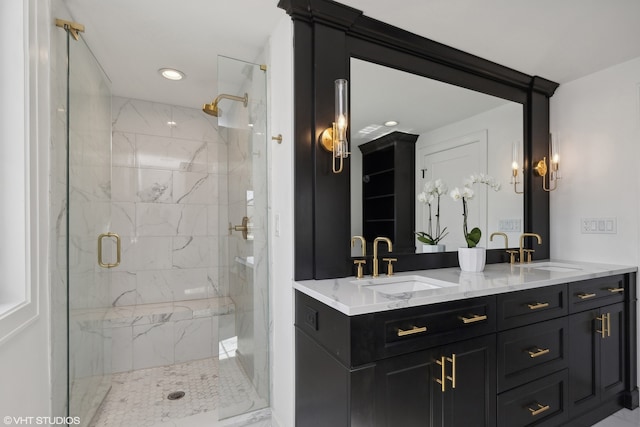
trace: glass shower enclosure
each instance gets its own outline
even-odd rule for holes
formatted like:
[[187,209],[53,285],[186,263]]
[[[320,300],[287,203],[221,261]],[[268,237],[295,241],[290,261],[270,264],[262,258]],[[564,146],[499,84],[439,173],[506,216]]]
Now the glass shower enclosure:
[[221,242],[220,259],[222,275],[220,283],[228,289],[228,296],[233,303],[233,316],[222,316],[218,322],[220,394],[219,418],[223,419],[267,407],[269,403],[269,315],[268,286],[269,282],[267,232],[267,150],[266,67],[218,55],[218,94],[248,95],[247,108],[240,102],[222,103],[222,113],[218,118],[218,128],[227,142],[227,188],[220,193],[227,194],[220,199],[220,224],[228,224]]
[[116,236],[109,234],[111,223],[111,90],[109,81],[83,39],[74,40],[68,30],[66,35],[67,51],[67,198],[68,213],[66,217],[68,357],[68,409],[70,415],[79,417],[83,426],[88,424],[111,386],[111,337],[104,321],[110,307],[111,267],[115,264],[119,255],[114,253]]
[[[216,425],[217,421],[251,413],[269,406],[269,325],[267,229],[267,133],[266,67],[225,57],[218,57],[218,92],[248,97],[247,107],[237,102],[221,102],[222,113],[217,120],[217,131],[222,138],[213,145],[220,146],[215,157],[209,156],[207,170],[211,193],[206,200],[208,236],[200,236],[199,241],[208,240],[206,255],[209,270],[204,276],[207,283],[197,284],[211,290],[208,301],[217,301],[218,306],[205,309],[213,324],[208,337],[213,348],[214,372],[202,373],[219,378],[211,402],[198,416],[210,414],[206,425]],[[115,330],[125,330],[124,323],[136,321],[117,317],[128,310],[134,313],[147,309],[144,301],[134,306],[122,306],[122,299],[114,299],[120,276],[127,275],[136,254],[131,248],[140,238],[137,231],[112,229],[118,222],[115,207],[120,206],[112,193],[112,175],[124,169],[113,165],[112,137],[113,132],[111,83],[82,37],[77,41],[66,31],[64,42],[66,58],[58,63],[66,65],[66,108],[63,113],[66,126],[66,159],[66,212],[57,231],[64,241],[66,258],[60,269],[66,280],[66,403],[68,416],[79,417],[81,426],[94,425],[107,406],[114,376],[123,374],[113,361],[121,352],[121,346],[116,344]],[[163,311],[162,322],[169,328],[174,313]],[[145,218],[142,211],[136,213],[136,221],[145,224]],[[177,301],[166,306],[186,305]],[[174,264],[171,268],[180,270],[182,266]],[[178,235],[177,240],[191,241]],[[118,233],[124,235],[121,245]],[[192,316],[202,315],[194,310]]]

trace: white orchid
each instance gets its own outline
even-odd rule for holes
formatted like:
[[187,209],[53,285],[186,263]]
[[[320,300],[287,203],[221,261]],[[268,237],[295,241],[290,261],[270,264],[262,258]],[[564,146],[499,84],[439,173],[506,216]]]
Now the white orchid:
[[457,187],[451,191],[450,196],[455,200],[462,200],[463,204],[463,231],[467,244],[469,248],[475,247],[479,243],[481,236],[481,231],[478,227],[474,227],[469,233],[467,226],[467,218],[468,214],[467,207],[467,202],[473,198],[474,192],[471,187],[472,185],[477,183],[487,185],[495,191],[499,191],[501,187],[500,183],[496,182],[494,178],[485,174],[481,173],[471,175],[469,178],[465,179],[462,190]]
[[[428,206],[429,217],[428,222],[428,232],[414,232],[418,236],[418,240],[424,243],[434,245],[438,243],[446,234],[446,226],[441,232],[440,228],[439,215],[440,207],[439,209],[440,196],[446,194],[448,190],[447,185],[441,179],[437,179],[434,181],[427,181],[423,186],[423,191],[417,195],[417,199],[419,202]],[[436,203],[436,230],[434,235],[432,232],[432,213],[431,208],[433,203]]]

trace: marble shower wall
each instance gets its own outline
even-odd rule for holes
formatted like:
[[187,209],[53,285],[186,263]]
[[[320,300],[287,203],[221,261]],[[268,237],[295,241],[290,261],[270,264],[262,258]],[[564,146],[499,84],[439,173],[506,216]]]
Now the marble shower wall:
[[113,120],[112,217],[112,229],[122,236],[122,264],[113,270],[111,301],[114,307],[147,304],[167,303],[229,295],[218,260],[221,240],[226,234],[226,199],[227,149],[214,118],[207,116],[200,110],[126,98],[114,97],[112,103]]

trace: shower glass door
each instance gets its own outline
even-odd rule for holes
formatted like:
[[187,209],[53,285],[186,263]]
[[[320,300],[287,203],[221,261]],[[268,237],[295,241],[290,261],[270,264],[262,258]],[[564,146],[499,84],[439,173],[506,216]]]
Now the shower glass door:
[[[103,236],[110,231],[111,213],[111,102],[110,83],[82,38],[77,41],[67,34],[67,172],[67,256],[68,372],[68,408],[70,417],[79,417],[82,426],[88,425],[110,387],[111,359],[111,338],[105,325],[105,317],[110,307],[110,292],[111,278],[110,269],[98,264],[113,264],[116,258],[114,236]],[[102,236],[102,251],[98,251],[100,234]]]
[[224,301],[229,299],[230,314],[219,317],[218,326],[219,350],[219,418],[223,419],[264,408],[269,405],[269,282],[267,232],[267,184],[266,71],[260,65],[218,56],[218,94],[228,94],[242,97],[246,93],[249,99],[246,108],[242,102],[224,100],[220,104],[221,113],[218,118],[219,132],[226,143],[227,161],[227,183],[221,183],[219,216],[221,225],[230,225],[221,231],[219,258],[221,289],[227,289]]

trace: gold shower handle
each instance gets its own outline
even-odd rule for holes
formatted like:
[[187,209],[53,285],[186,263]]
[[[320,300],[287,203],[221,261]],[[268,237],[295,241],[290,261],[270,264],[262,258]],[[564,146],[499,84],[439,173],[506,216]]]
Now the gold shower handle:
[[[113,268],[119,266],[121,262],[121,238],[117,233],[107,232],[105,233],[101,233],[98,237],[98,246],[97,257],[98,265],[103,268]],[[103,258],[102,243],[103,239],[108,237],[109,238],[115,238],[116,244],[116,263],[104,263]]]
[[232,231],[241,231],[242,233],[242,238],[245,240],[249,239],[248,238],[248,228],[249,218],[245,215],[242,219],[242,224],[233,226],[230,222],[229,225],[229,229],[230,235]]

